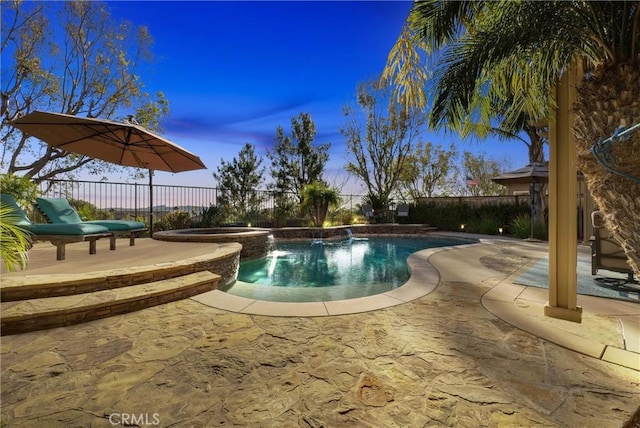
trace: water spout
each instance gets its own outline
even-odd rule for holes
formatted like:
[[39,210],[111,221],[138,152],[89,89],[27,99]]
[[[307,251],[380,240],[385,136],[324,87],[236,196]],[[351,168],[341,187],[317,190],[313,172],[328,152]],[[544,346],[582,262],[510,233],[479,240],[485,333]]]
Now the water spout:
[[315,229],[312,233],[312,241],[311,245],[323,245],[322,230],[319,231],[319,238],[316,234],[316,233]]
[[368,240],[368,238],[364,238],[354,237],[350,228],[346,228],[345,230],[347,235],[347,240],[350,244],[351,243],[355,241],[364,241]]

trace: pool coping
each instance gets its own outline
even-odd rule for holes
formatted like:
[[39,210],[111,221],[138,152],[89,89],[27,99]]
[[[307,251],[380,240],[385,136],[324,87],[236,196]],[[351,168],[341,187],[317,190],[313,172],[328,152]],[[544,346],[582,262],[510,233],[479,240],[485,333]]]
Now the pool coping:
[[[489,289],[478,302],[482,308],[499,319],[530,334],[583,355],[635,370],[640,372],[640,341],[636,340],[630,343],[628,339],[637,337],[640,329],[637,324],[640,316],[637,312],[638,304],[601,297],[578,295],[578,302],[586,312],[609,314],[616,317],[624,325],[620,333],[626,344],[622,348],[605,344],[599,341],[567,331],[553,324],[570,322],[544,316],[542,309],[547,299],[546,289],[514,284],[513,282],[521,272],[517,270]],[[236,296],[217,290],[211,291],[189,298],[207,306],[240,314],[280,317],[311,317],[355,314],[388,308],[410,302],[433,292],[440,283],[440,272],[429,260],[431,256],[447,251],[482,246],[497,241],[513,241],[525,246],[541,249],[548,243],[532,244],[506,238],[491,238],[475,236],[480,242],[421,250],[409,256],[408,261],[411,275],[408,281],[399,288],[371,296],[344,300],[316,302],[271,302]],[[525,305],[537,308],[534,314],[524,310]]]
[[370,296],[340,300],[312,302],[279,302],[254,299],[233,295],[220,290],[215,290],[190,298],[205,305],[219,309],[245,314],[281,317],[307,317],[345,315],[372,311],[391,307],[409,302],[429,294],[435,290],[440,281],[440,273],[428,260],[434,253],[473,246],[481,244],[477,242],[469,244],[464,244],[426,249],[413,253],[408,257],[407,262],[410,272],[410,277],[408,281],[398,288]]

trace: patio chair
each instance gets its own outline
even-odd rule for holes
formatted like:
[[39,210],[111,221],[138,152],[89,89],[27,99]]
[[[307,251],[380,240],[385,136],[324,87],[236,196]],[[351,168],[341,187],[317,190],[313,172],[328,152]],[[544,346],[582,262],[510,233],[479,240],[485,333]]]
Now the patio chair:
[[0,199],[4,205],[8,205],[16,215],[20,217],[16,225],[29,233],[33,241],[50,241],[57,249],[56,254],[57,260],[65,260],[65,245],[69,243],[89,241],[89,254],[96,254],[96,241],[101,238],[108,237],[113,240],[115,239],[112,233],[105,227],[93,224],[42,224],[32,223],[26,214],[19,206],[13,196],[8,194],[1,194]]
[[[49,223],[58,224],[91,224],[105,227],[116,236],[125,236],[129,238],[131,247],[135,245],[135,239],[139,233],[147,230],[144,223],[136,221],[114,220],[101,220],[83,221],[76,210],[74,209],[66,198],[46,198],[38,197],[36,200],[36,207],[43,215]],[[112,250],[115,250],[115,238],[112,242]]]
[[602,213],[599,211],[594,211],[591,215],[594,234],[591,239],[592,255],[591,261],[592,269],[592,275],[596,275],[597,271],[602,269],[627,274],[629,283],[634,281],[634,274],[627,262],[627,257],[622,247],[605,225]]
[[397,207],[397,214],[396,212],[397,217],[408,217],[409,215],[409,205],[407,204],[399,204]]
[[362,205],[362,212],[365,217],[369,220],[373,219],[374,218],[374,214],[372,206],[368,204],[364,204],[366,205]]

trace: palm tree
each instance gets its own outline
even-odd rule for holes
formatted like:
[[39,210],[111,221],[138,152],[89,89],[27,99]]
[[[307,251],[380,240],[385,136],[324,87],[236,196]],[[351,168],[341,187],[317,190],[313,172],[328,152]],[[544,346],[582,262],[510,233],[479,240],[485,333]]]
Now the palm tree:
[[322,182],[317,182],[317,181],[307,185],[303,188],[302,195],[303,200],[302,204],[302,208],[308,211],[312,218],[315,227],[322,227],[327,214],[330,207],[336,207],[340,200],[338,192],[333,188],[331,188]]
[[[522,75],[513,73],[513,66],[509,63],[507,67],[496,67],[486,71],[490,74],[481,76],[476,83],[476,91],[469,106],[463,109],[459,105],[456,114],[430,114],[430,126],[434,128],[445,127],[459,133],[463,138],[472,137],[484,138],[491,136],[504,140],[517,140],[527,145],[530,164],[545,163],[543,145],[548,142],[546,136],[548,128],[547,122],[536,117],[547,117],[547,106],[537,103],[534,107],[522,104],[517,108],[514,94],[527,84]],[[399,83],[393,88],[398,101],[408,109],[425,107],[427,96],[420,88],[424,87],[436,94],[439,89],[437,85],[438,78],[428,80],[429,72],[420,62],[421,56],[418,50],[431,52],[441,47],[444,42],[439,36],[434,35],[417,38],[410,25],[405,24],[397,41],[390,53],[388,62],[382,75],[383,82],[388,84],[393,80]],[[545,224],[544,212],[543,183],[532,182],[529,186],[531,218],[536,223]],[[447,4],[434,4],[442,8],[438,12],[448,11],[432,19],[436,24],[450,21],[453,14],[446,9],[453,8],[455,13],[460,7],[477,6],[478,3],[447,2]],[[528,87],[526,92],[532,96],[539,96],[545,91],[538,87],[535,93]],[[426,3],[421,3],[416,7],[423,7]],[[442,74],[442,68],[437,72]]]
[[[515,98],[514,93],[519,85],[519,76],[515,75],[509,70],[495,68],[490,71],[490,75],[484,77],[478,87],[468,108],[445,121],[442,116],[431,115],[430,120],[432,127],[444,126],[458,133],[464,138],[471,136],[482,138],[492,136],[504,141],[515,140],[520,141],[528,147],[528,159],[530,164],[541,164],[545,162],[543,146],[547,143],[548,127],[546,120],[535,119],[537,115],[546,116],[546,111],[542,111],[530,113],[525,105],[519,109],[515,109]],[[544,212],[543,183],[531,182],[529,186],[530,202],[530,212],[532,221],[544,225],[545,219]]]
[[[432,102],[432,123],[437,124],[446,121],[461,121],[469,115],[478,94],[494,93],[513,98],[508,109],[503,113],[505,118],[514,118],[524,111],[536,118],[543,118],[553,102],[549,89],[568,68],[580,66],[586,70],[574,109],[576,121],[573,131],[577,139],[577,164],[595,201],[606,217],[607,225],[621,242],[633,270],[640,275],[640,145],[640,133],[632,133],[626,141],[609,145],[609,153],[615,161],[614,172],[597,161],[590,150],[594,144],[608,138],[620,127],[629,127],[640,122],[640,1],[620,1],[464,1],[429,0],[415,2],[407,21],[412,34],[416,37],[415,45],[427,46],[428,51],[439,51]],[[405,93],[413,94],[419,88],[406,86],[416,82],[405,78],[412,73],[396,71],[396,81]],[[419,107],[419,96],[405,97],[406,102],[418,101],[411,107]]]

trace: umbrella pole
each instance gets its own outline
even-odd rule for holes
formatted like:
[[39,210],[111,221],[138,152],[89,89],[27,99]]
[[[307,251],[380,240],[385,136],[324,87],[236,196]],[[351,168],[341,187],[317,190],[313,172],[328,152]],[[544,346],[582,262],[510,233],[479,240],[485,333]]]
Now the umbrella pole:
[[149,169],[149,232],[151,239],[153,236],[153,170]]

